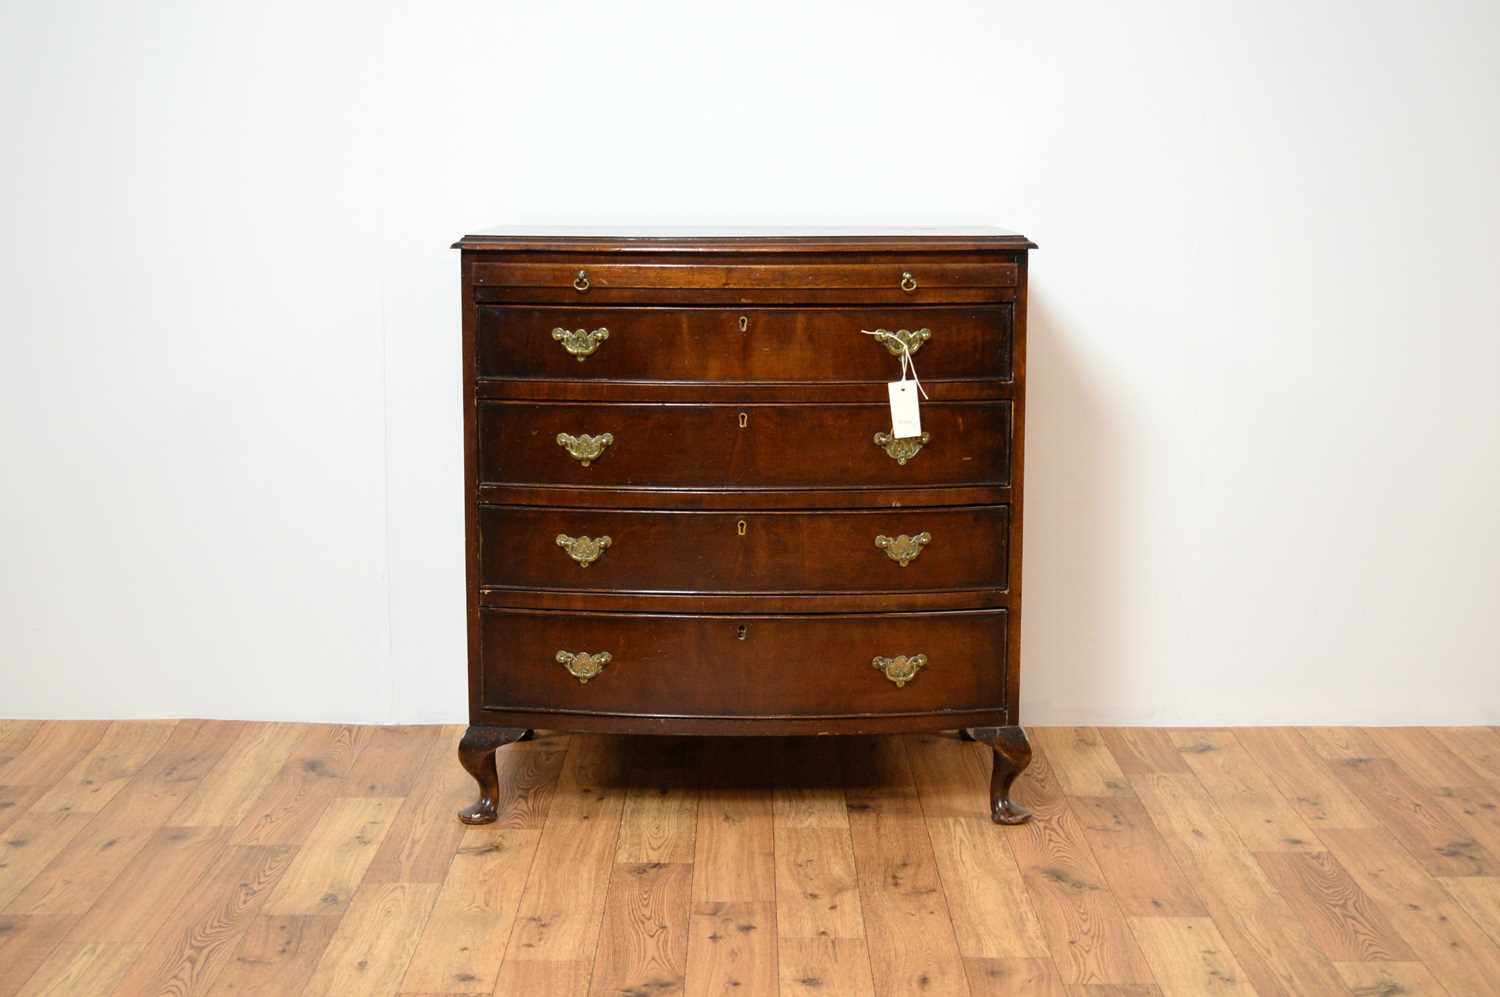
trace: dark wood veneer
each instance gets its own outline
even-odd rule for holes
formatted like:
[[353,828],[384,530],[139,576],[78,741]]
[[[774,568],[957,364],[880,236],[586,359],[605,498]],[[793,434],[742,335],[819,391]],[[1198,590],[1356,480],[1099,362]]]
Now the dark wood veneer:
[[[481,622],[481,654],[484,665],[480,704],[493,709],[568,710],[593,713],[704,717],[867,715],[1004,708],[1005,609],[943,613],[855,615],[653,615],[634,613],[561,613],[486,609]],[[611,659],[598,676],[581,683],[554,659],[558,650],[610,654]],[[929,662],[901,688],[872,665],[873,658],[920,654]]]
[[[889,592],[895,597],[912,590],[1004,589],[1007,575],[1007,509],[1001,505],[930,509],[814,511],[727,511],[542,509],[525,507],[487,507],[481,510],[481,586],[586,591],[747,594]],[[585,565],[574,559],[556,541],[557,536],[609,538],[610,545]],[[929,537],[904,566],[887,554],[895,545],[877,546],[877,538],[920,537]]]
[[[887,347],[862,331],[928,329],[932,335],[913,352],[921,378],[929,382],[950,379],[1011,379],[1012,303],[891,308],[689,307],[480,306],[479,313],[479,375],[481,379],[556,379],[575,382],[622,380],[701,382],[884,382],[891,379],[892,355]],[[587,356],[573,356],[552,334],[558,329],[608,332]]]
[[[1026,819],[1009,794],[1031,754],[1017,715],[1028,240],[996,229],[947,232],[516,232],[461,240],[470,723],[459,757],[480,785],[480,800],[460,816],[476,824],[495,819],[494,750],[536,725],[578,731],[717,734],[867,733],[964,728],[993,749],[992,818],[1003,824]],[[901,464],[873,442],[874,433],[890,430],[883,383],[899,376],[899,360],[862,329],[932,330],[914,356],[931,397],[921,405],[928,442]],[[875,545],[875,537],[925,532],[932,540],[903,567]],[[585,466],[557,443],[558,434],[609,434],[614,442]],[[558,535],[612,540],[585,568],[557,540]],[[581,360],[553,330],[610,330]],[[578,679],[599,663],[566,655],[609,653],[602,670]],[[909,676],[910,661],[872,662],[921,654],[926,664]]]
[[[896,487],[1010,483],[1011,402],[937,402],[922,405],[922,428],[931,438],[916,454],[899,463],[874,442],[875,434],[891,430],[888,403],[720,404],[707,389],[700,403],[598,404],[486,401],[479,405],[479,481],[543,485],[616,486],[753,490],[828,487]],[[609,432],[614,441],[586,466],[557,443],[558,434],[597,436]],[[872,388],[884,397],[884,384]]]
[[1018,267],[1013,263],[907,263],[903,262],[827,264],[754,263],[714,264],[698,260],[687,262],[672,261],[588,262],[576,267],[570,263],[475,263],[473,279],[477,286],[528,287],[546,289],[571,302],[567,294],[583,295],[590,290],[664,288],[677,290],[737,288],[786,290],[877,289],[899,288],[906,277],[913,290],[986,287],[1011,287],[1017,283]]

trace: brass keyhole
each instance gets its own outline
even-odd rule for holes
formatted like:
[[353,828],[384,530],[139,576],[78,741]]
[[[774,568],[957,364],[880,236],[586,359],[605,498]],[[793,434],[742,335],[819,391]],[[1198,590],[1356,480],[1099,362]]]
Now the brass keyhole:
[[742,641],[747,639],[747,625],[738,625],[736,629],[736,638]]
[[737,521],[737,535],[742,537],[746,535],[747,531],[747,523],[744,519]]
[[738,424],[739,428],[746,428],[748,424],[748,413],[742,411],[738,415]]
[[741,315],[738,319],[738,324],[740,332],[747,332],[749,320],[747,316]]

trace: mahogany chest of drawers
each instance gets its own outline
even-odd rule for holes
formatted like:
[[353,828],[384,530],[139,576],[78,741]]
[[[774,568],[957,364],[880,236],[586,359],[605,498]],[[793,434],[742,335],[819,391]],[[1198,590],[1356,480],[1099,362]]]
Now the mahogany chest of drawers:
[[[1031,242],[998,229],[951,231],[701,233],[665,230],[595,234],[545,230],[464,237],[461,248],[469,713],[459,759],[479,783],[479,800],[459,815],[472,824],[496,819],[496,749],[540,727],[592,732],[793,735],[958,729],[993,747],[992,817],[1006,824],[1026,819],[1009,790],[1031,755],[1018,715],[1027,255]],[[886,383],[901,379],[904,353],[919,372],[921,434],[894,439]]]

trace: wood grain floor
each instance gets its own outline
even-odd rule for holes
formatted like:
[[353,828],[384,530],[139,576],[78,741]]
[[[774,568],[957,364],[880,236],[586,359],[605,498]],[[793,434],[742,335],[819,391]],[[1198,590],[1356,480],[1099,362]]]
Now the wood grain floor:
[[452,817],[475,789],[454,758],[460,728],[327,726],[214,722],[92,723],[0,721],[0,994],[552,994],[923,995],[1500,994],[1500,728],[1033,729],[1036,758],[1016,794],[1038,814],[1027,827],[999,828],[985,819],[988,749],[947,735],[841,739],[700,740],[548,735],[500,750],[501,822],[467,829]]

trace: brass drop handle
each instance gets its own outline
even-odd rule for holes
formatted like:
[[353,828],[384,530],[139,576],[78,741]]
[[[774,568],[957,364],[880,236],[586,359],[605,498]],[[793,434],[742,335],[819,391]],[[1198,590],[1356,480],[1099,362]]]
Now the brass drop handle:
[[587,434],[572,435],[565,433],[558,433],[555,441],[583,466],[587,467],[604,452],[605,448],[614,442],[613,434],[605,432],[594,437]]
[[874,542],[875,546],[884,551],[891,560],[896,562],[903,568],[919,556],[932,538],[930,533],[924,531],[913,536],[903,534],[893,537],[878,535]]
[[597,677],[612,660],[612,654],[608,652],[596,652],[591,654],[586,652],[569,652],[560,650],[556,653],[555,660],[564,666],[566,670],[582,684],[586,684],[591,679]]
[[903,353],[914,354],[933,336],[928,327],[915,330],[898,329],[893,331],[884,329],[872,330],[870,334],[874,340],[884,345],[892,356],[901,357]]
[[604,327],[591,331],[583,329],[569,330],[558,326],[551,331],[551,337],[562,345],[566,352],[581,362],[596,351],[601,343],[608,339],[610,334],[608,329]]
[[913,293],[917,288],[917,282],[910,272],[902,272],[900,286],[903,291],[907,293]]
[[872,664],[875,669],[879,670],[893,683],[899,688],[910,682],[929,661],[924,653],[910,656],[902,655],[894,657],[874,657]]
[[579,563],[581,567],[586,567],[601,556],[612,544],[612,538],[607,535],[597,538],[592,538],[585,536],[573,537],[563,534],[558,534],[555,539],[556,544],[565,550],[569,557]]
[[876,432],[873,437],[873,442],[884,450],[886,454],[900,465],[904,465],[918,453],[924,445],[930,441],[932,435],[925,431],[918,437],[897,438],[886,432]]
[[586,292],[590,286],[590,282],[585,270],[580,269],[573,281],[573,285],[576,290],[581,293]]

